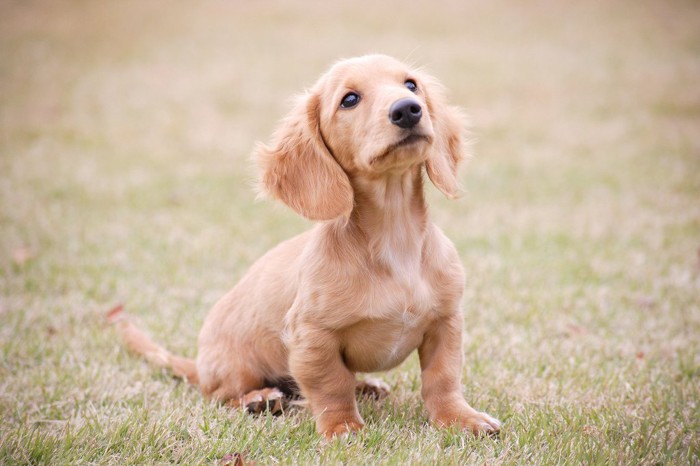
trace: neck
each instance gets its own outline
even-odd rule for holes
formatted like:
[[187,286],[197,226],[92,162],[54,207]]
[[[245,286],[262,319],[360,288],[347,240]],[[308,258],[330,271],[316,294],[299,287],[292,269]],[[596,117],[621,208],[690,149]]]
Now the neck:
[[352,180],[356,203],[348,224],[363,235],[372,261],[387,268],[389,272],[397,277],[419,269],[423,244],[427,222],[427,210],[424,198],[421,167],[417,166],[403,173],[390,173],[374,179],[356,177]]

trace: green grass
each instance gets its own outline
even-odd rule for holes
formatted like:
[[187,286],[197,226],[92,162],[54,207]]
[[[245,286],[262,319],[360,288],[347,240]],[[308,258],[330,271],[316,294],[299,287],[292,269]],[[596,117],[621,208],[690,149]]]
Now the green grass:
[[[595,5],[582,2],[444,2],[421,6],[399,2],[309,3],[295,2],[48,2],[7,0],[0,3],[0,464],[6,464],[211,464],[236,451],[256,463],[334,464],[699,464],[700,456],[700,9],[696,1],[625,1]],[[194,356],[198,330],[209,308],[266,249],[309,226],[285,208],[255,200],[250,152],[256,140],[266,140],[294,94],[310,84],[336,58],[381,51],[425,66],[447,84],[452,100],[470,113],[475,156],[463,170],[464,197],[451,203],[429,188],[432,215],[457,245],[469,276],[465,294],[465,394],[470,403],[505,421],[501,439],[473,439],[458,432],[431,429],[422,408],[417,358],[381,376],[393,388],[389,400],[359,404],[368,427],[350,439],[327,444],[319,440],[308,412],[298,409],[281,418],[251,417],[204,401],[197,391],[125,352],[102,316],[118,303],[175,352]]]

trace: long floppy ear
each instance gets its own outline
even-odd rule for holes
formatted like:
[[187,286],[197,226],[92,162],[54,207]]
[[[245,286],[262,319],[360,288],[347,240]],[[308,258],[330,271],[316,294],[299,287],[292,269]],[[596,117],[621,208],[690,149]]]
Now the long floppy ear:
[[426,97],[428,109],[430,114],[435,134],[432,149],[425,163],[428,176],[434,185],[446,196],[451,199],[456,198],[460,190],[457,176],[459,164],[466,154],[463,139],[463,134],[465,123],[465,118],[459,109],[448,105],[445,100],[443,87],[434,79],[430,77],[425,77]]
[[319,122],[320,98],[317,93],[311,93],[301,98],[290,114],[284,119],[273,137],[272,146],[260,145],[257,150],[258,163],[262,171],[262,189],[275,198],[282,201],[298,213],[311,220],[331,220],[342,216],[349,217],[353,207],[353,191],[347,176],[328,150],[321,137]]

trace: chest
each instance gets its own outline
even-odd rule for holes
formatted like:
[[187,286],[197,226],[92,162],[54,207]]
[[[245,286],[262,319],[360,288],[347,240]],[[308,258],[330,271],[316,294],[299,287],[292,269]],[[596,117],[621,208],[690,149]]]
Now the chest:
[[348,328],[344,329],[340,335],[342,342],[342,357],[347,367],[353,372],[372,372],[388,370],[396,366],[405,360],[407,356],[421,345],[428,326],[431,319],[423,318],[408,315],[404,318],[363,320]]
[[361,372],[372,372],[390,369],[401,363],[406,357],[422,343],[424,334],[438,316],[432,288],[426,280],[419,279],[406,283],[394,280],[376,283],[367,287],[363,309],[340,329],[339,335],[342,340],[343,359],[350,370]]

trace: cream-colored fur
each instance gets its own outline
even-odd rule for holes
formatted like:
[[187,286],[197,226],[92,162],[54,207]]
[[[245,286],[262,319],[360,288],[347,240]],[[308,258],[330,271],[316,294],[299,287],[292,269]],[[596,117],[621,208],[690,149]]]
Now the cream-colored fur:
[[[206,396],[236,405],[280,396],[274,387],[294,381],[307,401],[321,434],[328,437],[360,429],[363,424],[355,401],[356,374],[387,370],[401,363],[412,351],[418,349],[422,373],[422,395],[431,421],[438,426],[456,425],[475,434],[498,432],[499,421],[470,407],[463,398],[461,382],[463,319],[460,304],[465,276],[455,247],[429,219],[423,192],[424,171],[436,187],[449,197],[457,195],[457,166],[463,155],[461,114],[445,103],[439,84],[430,76],[383,55],[370,55],[338,62],[301,98],[275,134],[270,145],[257,148],[263,191],[308,218],[320,221],[314,228],[276,246],[255,263],[239,283],[213,307],[200,333],[197,362],[177,358],[149,340],[134,325],[124,321],[119,325],[130,347],[199,384]],[[418,122],[407,128],[392,122],[392,104],[408,98],[422,113]],[[347,93],[355,93],[361,100],[351,108],[340,107]]]

